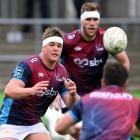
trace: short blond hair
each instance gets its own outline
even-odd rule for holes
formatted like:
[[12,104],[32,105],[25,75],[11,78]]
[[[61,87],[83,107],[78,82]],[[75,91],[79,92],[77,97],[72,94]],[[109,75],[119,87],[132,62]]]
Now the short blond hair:
[[101,15],[101,10],[102,12],[101,7],[98,3],[88,2],[87,2],[83,4],[81,8],[81,14],[85,12],[86,11],[94,11],[97,10]]
[[43,32],[42,40],[43,40],[49,37],[53,36],[57,36],[63,38],[63,32],[57,27],[49,27],[46,29],[45,30],[44,34]]

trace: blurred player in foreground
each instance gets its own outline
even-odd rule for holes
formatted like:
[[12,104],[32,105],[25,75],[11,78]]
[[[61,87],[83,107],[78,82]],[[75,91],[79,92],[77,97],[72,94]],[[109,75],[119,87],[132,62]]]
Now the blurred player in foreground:
[[75,83],[68,78],[68,74],[65,68],[59,62],[60,56],[62,51],[63,43],[63,36],[61,31],[57,27],[53,27],[45,30],[42,39],[42,48],[40,54],[36,54],[18,64],[13,71],[11,79],[5,88],[5,96],[2,107],[0,113],[0,138],[4,139],[8,138],[8,140],[17,140],[15,139],[22,140],[51,140],[50,134],[41,121],[41,118],[45,113],[47,109],[54,100],[58,94],[60,94],[65,103],[68,107],[72,106],[78,98],[76,91],[76,87]]
[[[62,62],[70,75],[70,78],[76,83],[77,87],[77,93],[81,96],[93,90],[93,89],[97,89],[100,88],[101,84],[102,73],[103,67],[107,60],[109,52],[108,53],[104,46],[103,41],[104,29],[103,29],[99,27],[100,21],[101,7],[97,3],[89,2],[82,4],[81,10],[80,25],[80,29],[78,29],[64,35],[64,46],[62,54]],[[119,53],[114,55],[113,56],[129,70],[129,60],[127,55],[125,51],[123,51]]]
[[[136,98],[134,97],[130,94],[126,92],[128,75],[128,71],[126,69],[121,63],[117,62],[108,62],[105,66],[103,71],[102,88],[95,90],[84,96],[74,105],[72,109],[62,116],[57,123],[55,128],[58,133],[63,134],[67,134],[67,133],[73,136],[73,137],[77,137],[79,132],[76,128],[74,124],[82,120],[83,122],[80,135],[80,140],[116,140],[127,140],[129,139],[131,135],[131,131],[134,125],[135,124],[140,121],[140,101]],[[133,134],[138,135],[140,136],[140,130],[139,130],[136,125],[135,128],[133,132]]]

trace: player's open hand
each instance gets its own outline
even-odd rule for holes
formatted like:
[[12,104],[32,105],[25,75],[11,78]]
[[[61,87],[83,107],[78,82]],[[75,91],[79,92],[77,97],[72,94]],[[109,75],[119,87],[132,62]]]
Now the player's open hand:
[[47,91],[49,83],[49,81],[43,81],[39,82],[33,86],[31,92],[32,90],[31,95],[35,95],[40,96],[43,92]]
[[64,76],[63,79],[65,86],[69,92],[69,94],[74,95],[75,95],[77,91],[76,84],[70,79],[66,79]]
[[71,131],[70,135],[76,140],[78,140],[80,136],[80,132],[81,128],[77,125],[75,125],[71,127]]

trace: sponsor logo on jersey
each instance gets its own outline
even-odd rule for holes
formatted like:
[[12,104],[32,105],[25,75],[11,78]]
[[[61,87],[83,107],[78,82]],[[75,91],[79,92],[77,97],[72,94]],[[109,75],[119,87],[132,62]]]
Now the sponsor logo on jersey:
[[117,99],[128,100],[132,100],[133,98],[133,96],[129,94],[125,93],[120,94],[122,93],[116,93],[114,94],[110,92],[94,92],[90,94],[91,99],[92,98],[96,98],[107,99]]
[[81,47],[77,46],[73,49],[76,51],[81,51],[83,49]]
[[8,136],[8,135],[13,133],[13,131],[7,128],[4,128],[4,130],[2,132],[3,135]]
[[24,70],[22,67],[17,66],[14,71],[13,73],[13,77],[20,79],[22,79],[23,74]]
[[73,35],[69,35],[67,36],[70,41],[72,39],[75,38],[75,34],[71,34]]
[[75,58],[74,61],[74,63],[78,65],[80,68],[84,68],[86,66],[95,67],[100,66],[98,65],[104,62],[102,61],[104,60],[95,58],[91,60],[89,60],[86,58],[80,59],[82,58]]
[[102,51],[105,49],[100,45],[102,44],[96,44],[96,48],[97,52]]
[[47,90],[48,91],[44,91],[42,94],[37,95],[40,96],[44,96],[45,95],[52,98],[53,97],[55,97],[59,92],[54,90],[53,87],[52,88]]
[[38,73],[38,77],[44,77],[44,73],[40,72]]
[[59,74],[55,74],[56,81],[61,81],[59,82],[63,81],[62,76],[61,78]]

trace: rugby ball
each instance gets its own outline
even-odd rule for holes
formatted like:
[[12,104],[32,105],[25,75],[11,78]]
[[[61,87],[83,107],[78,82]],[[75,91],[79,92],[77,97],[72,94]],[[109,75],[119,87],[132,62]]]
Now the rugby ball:
[[105,48],[108,52],[112,54],[116,54],[126,49],[127,45],[127,36],[124,30],[119,27],[111,27],[107,29],[104,34],[103,39],[103,43]]

